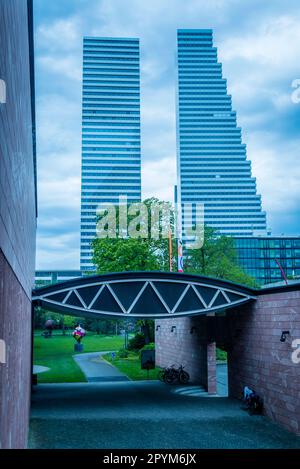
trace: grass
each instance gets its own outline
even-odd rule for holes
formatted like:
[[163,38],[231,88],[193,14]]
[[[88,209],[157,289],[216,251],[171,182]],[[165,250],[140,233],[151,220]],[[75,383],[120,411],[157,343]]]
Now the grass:
[[[35,335],[34,342],[33,360],[34,364],[49,367],[49,371],[38,374],[38,383],[55,383],[78,382],[87,382],[84,375],[77,364],[72,357],[74,354],[74,345],[75,341],[72,336],[68,335],[65,336],[55,333],[52,338],[46,339],[40,335]],[[84,349],[84,353],[102,351],[119,350],[124,343],[124,337],[118,336],[106,336],[94,335],[90,333],[83,339]]]
[[227,361],[227,352],[221,349],[217,348],[216,351],[216,357],[217,361]]
[[[147,380],[147,370],[141,369],[141,362],[140,357],[137,353],[129,352],[128,358],[120,358],[116,357],[113,359],[110,353],[103,356],[103,358],[112,364],[123,373],[128,376],[132,380]],[[158,379],[157,376],[160,368],[156,368],[149,371],[149,379],[154,380]]]

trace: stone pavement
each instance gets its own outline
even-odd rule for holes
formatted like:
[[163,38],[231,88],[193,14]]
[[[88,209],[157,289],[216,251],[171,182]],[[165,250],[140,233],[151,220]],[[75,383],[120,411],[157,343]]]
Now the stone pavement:
[[241,410],[241,403],[224,397],[202,397],[190,396],[174,392],[175,386],[169,386],[157,381],[119,381],[109,382],[56,384],[38,385],[33,393],[29,448],[144,448],[148,449],[159,448],[274,448],[300,448],[300,439],[262,416],[249,416],[247,412]]
[[128,377],[122,373],[116,368],[105,360],[103,360],[102,355],[112,352],[94,352],[92,353],[86,353],[78,354],[73,357],[85,375],[88,382],[111,381],[128,381]]

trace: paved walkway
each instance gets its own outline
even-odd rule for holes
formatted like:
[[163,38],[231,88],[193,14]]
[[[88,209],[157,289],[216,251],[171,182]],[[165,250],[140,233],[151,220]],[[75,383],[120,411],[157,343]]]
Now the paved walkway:
[[45,372],[51,369],[48,367],[37,365],[33,365],[33,374],[37,374]]
[[300,448],[300,439],[262,416],[250,416],[240,408],[240,402],[222,397],[203,397],[189,396],[174,392],[175,386],[169,386],[158,381],[118,382],[55,384],[38,385],[33,394],[29,447],[34,448],[101,448],[105,449],[116,448],[178,448]]
[[116,381],[128,381],[128,377],[122,373],[116,368],[105,360],[103,360],[102,355],[112,352],[94,352],[92,353],[86,353],[74,355],[75,360],[85,375],[88,382],[103,382],[107,381],[111,382]]
[[219,396],[226,397],[228,396],[228,369],[227,362],[221,363],[223,362],[219,362],[218,364],[217,362],[217,377],[216,375],[217,383],[217,393]]

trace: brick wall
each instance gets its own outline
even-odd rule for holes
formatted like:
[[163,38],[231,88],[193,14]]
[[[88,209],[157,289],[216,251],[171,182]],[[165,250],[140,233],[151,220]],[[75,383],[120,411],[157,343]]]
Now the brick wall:
[[6,364],[0,364],[0,448],[24,448],[27,444],[27,437],[29,416],[30,402],[31,362],[31,303],[17,279],[13,271],[0,249],[0,338],[6,342]]
[[34,122],[32,57],[33,53],[31,41],[31,0],[9,0],[0,2],[0,79],[6,83],[6,102],[0,104],[0,339],[6,343],[6,364],[0,363],[0,448],[26,448],[29,417],[31,359],[31,291],[34,280],[36,215],[35,180],[35,151],[33,139]]
[[[241,307],[228,310],[226,316],[170,319],[156,321],[156,326],[161,325],[156,332],[156,359],[158,367],[184,363],[194,383],[202,384],[212,393],[215,385],[215,365],[214,353],[215,343],[228,349],[228,368],[229,396],[240,399],[245,385],[252,388],[263,398],[265,413],[269,418],[281,424],[291,431],[300,435],[300,364],[292,363],[292,341],[300,338],[300,295],[299,286],[285,289],[281,288],[272,292],[260,294],[257,300]],[[283,330],[291,331],[285,343],[279,340]],[[177,327],[171,332],[172,326]]]
[[[155,320],[156,331],[155,333],[156,351],[156,363],[158,366],[165,367],[173,364],[177,366],[183,364],[186,370],[190,375],[190,379],[191,383],[204,385],[203,386],[208,389],[208,358],[206,336],[207,336],[206,323],[206,319],[186,317],[184,318]],[[210,359],[210,367],[213,366]],[[212,376],[209,381],[212,382]],[[210,352],[214,352],[213,348]]]
[[[261,295],[253,305],[233,311],[228,311],[229,328],[232,334],[232,348],[229,352],[229,396],[240,398],[245,385],[252,387],[259,394],[263,397],[266,416],[300,435],[300,364],[294,364],[291,359],[292,349],[291,343],[293,339],[300,338],[300,290],[281,292]],[[286,342],[280,342],[282,330],[289,330],[291,334]]]

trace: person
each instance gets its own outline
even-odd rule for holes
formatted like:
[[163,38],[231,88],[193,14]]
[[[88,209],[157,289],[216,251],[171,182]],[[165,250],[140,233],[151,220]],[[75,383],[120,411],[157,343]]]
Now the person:
[[263,409],[263,401],[257,393],[253,390],[247,386],[244,387],[243,396],[243,401],[245,402],[246,406],[245,410],[248,410],[251,415],[256,414],[261,414]]

